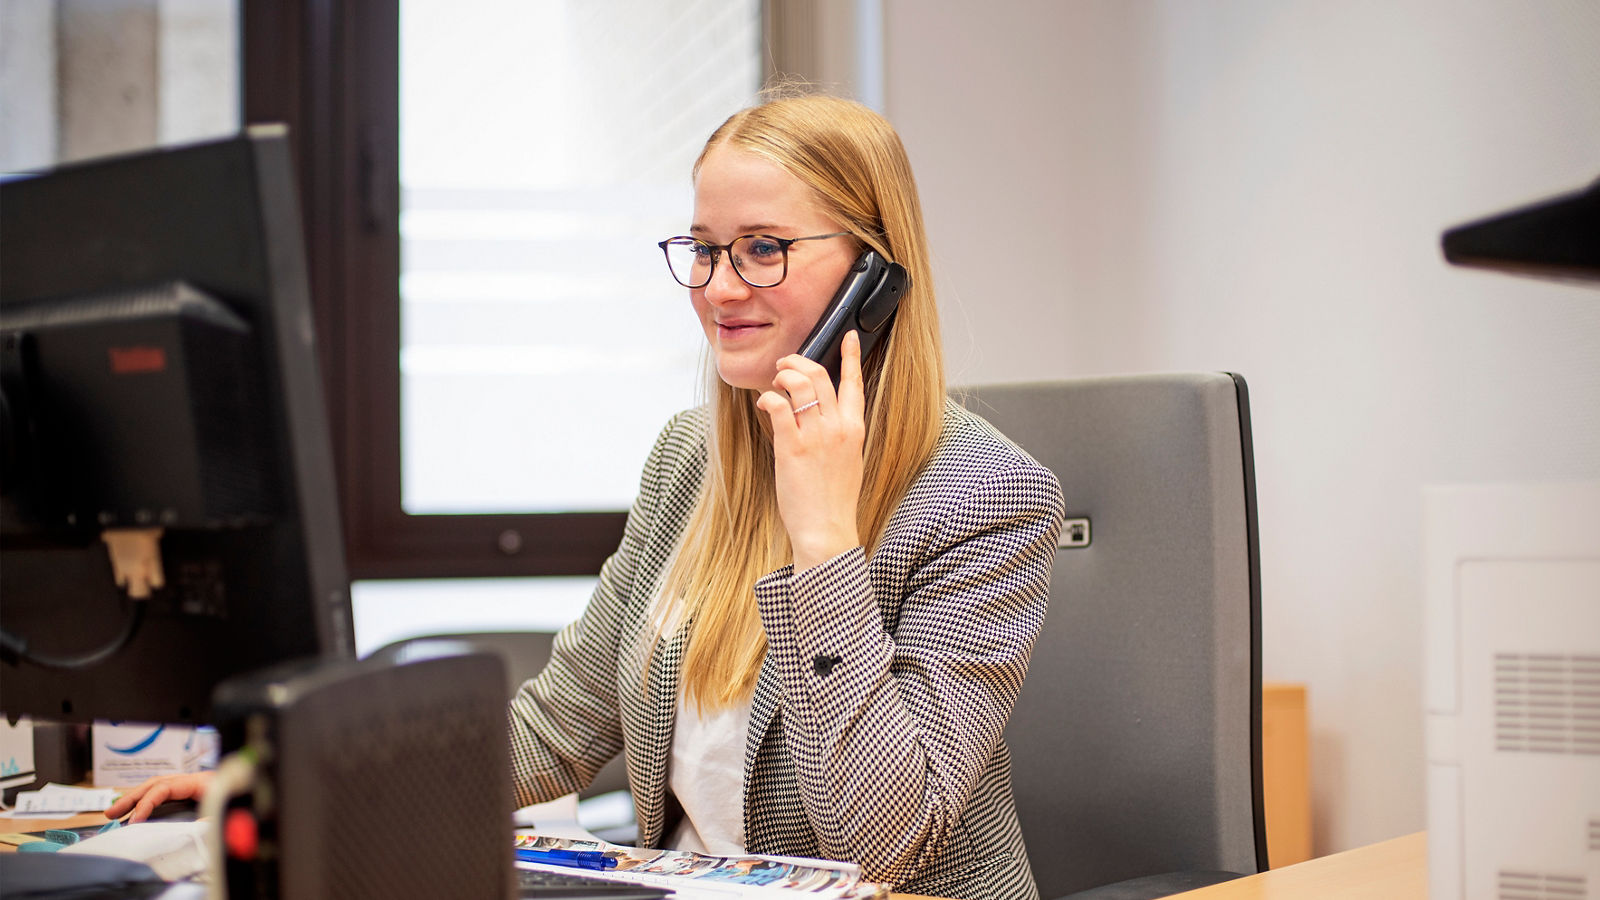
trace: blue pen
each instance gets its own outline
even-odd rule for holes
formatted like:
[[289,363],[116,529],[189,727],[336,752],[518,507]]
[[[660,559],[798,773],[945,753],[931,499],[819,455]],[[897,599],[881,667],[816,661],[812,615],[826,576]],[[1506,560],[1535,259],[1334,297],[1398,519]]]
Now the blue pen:
[[599,851],[578,851],[555,849],[515,848],[515,857],[520,861],[542,863],[559,866],[597,870],[603,870],[617,866],[616,860]]

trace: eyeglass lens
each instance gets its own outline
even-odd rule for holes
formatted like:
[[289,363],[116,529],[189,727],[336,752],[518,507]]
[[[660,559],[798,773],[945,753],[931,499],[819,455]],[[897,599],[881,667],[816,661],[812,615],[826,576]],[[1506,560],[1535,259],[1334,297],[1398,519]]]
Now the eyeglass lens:
[[[782,281],[785,274],[787,249],[784,244],[770,237],[758,235],[748,235],[737,238],[728,248],[727,253],[737,274],[751,287],[771,287]],[[683,285],[693,288],[701,287],[708,283],[719,251],[702,242],[690,239],[677,239],[667,242],[665,248],[666,256],[673,275]]]

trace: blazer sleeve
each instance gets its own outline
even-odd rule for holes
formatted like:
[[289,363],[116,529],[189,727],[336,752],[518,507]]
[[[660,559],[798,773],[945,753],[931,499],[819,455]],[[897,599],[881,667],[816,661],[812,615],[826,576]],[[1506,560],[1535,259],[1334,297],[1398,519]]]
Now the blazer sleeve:
[[908,546],[885,540],[877,552],[915,555],[887,562],[907,573],[900,597],[880,598],[860,547],[798,574],[786,567],[757,582],[757,600],[784,690],[783,737],[799,777],[805,809],[826,854],[858,862],[870,879],[903,884],[938,859],[994,754],[1022,683],[1032,647],[1042,626],[1054,553],[1065,510],[1058,483],[1050,471],[1029,460],[1020,465],[993,467],[961,484],[936,484],[918,499],[915,487],[906,502],[917,503],[914,527],[928,536]]
[[681,414],[663,429],[647,460],[638,494],[629,512],[620,545],[602,566],[597,585],[583,614],[555,636],[550,660],[540,674],[524,683],[509,703],[508,719],[514,792],[519,805],[543,802],[583,789],[623,747],[616,674],[626,625],[634,596],[644,542],[657,515],[663,474],[669,467]]

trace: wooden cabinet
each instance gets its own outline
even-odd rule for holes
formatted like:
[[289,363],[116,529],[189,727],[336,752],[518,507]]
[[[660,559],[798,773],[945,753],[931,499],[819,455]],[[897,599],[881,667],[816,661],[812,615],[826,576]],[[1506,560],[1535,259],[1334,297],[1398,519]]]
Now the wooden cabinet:
[[1262,726],[1263,790],[1270,866],[1274,869],[1310,859],[1312,855],[1309,748],[1309,732],[1306,691],[1304,684],[1268,682],[1263,685]]

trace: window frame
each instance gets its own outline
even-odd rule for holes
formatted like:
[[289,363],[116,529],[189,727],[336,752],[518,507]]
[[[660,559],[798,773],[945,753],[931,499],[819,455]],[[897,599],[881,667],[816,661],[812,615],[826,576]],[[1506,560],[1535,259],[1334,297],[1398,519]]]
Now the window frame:
[[[398,120],[400,15],[398,3],[355,0],[240,0],[242,110],[244,123],[281,122],[288,124],[299,188],[315,328],[338,481],[348,568],[352,579],[486,577],[595,574],[621,538],[626,512],[411,515],[401,507],[401,481]],[[808,24],[778,11],[795,5],[764,0],[765,73],[810,71],[814,41]]]

